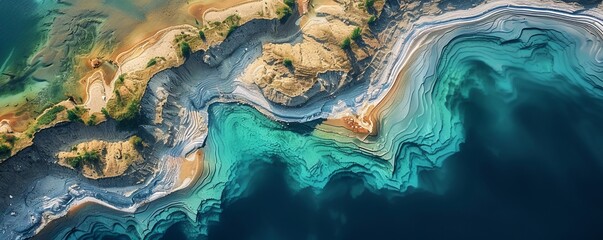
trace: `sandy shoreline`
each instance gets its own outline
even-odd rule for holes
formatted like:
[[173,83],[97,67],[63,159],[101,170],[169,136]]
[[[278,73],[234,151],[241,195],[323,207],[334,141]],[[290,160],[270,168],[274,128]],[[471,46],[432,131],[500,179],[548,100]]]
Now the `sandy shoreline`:
[[180,166],[180,172],[178,175],[178,179],[175,183],[173,189],[169,192],[163,192],[155,194],[145,201],[136,204],[127,208],[119,208],[93,197],[85,197],[72,204],[64,214],[56,215],[43,215],[41,225],[35,230],[35,234],[39,233],[47,227],[57,224],[56,220],[63,218],[71,218],[80,211],[85,208],[97,205],[121,212],[132,213],[136,212],[138,208],[154,200],[162,197],[176,191],[184,190],[193,186],[196,182],[204,173],[203,169],[204,161],[204,154],[202,149],[198,149],[186,157],[182,159],[182,163]]
[[[497,1],[491,2],[477,6],[468,10],[448,12],[438,16],[422,16],[420,21],[414,22],[410,28],[414,34],[409,36],[401,36],[400,39],[405,39],[404,41],[400,41],[392,48],[391,52],[398,52],[401,60],[396,61],[396,65],[386,72],[394,73],[393,80],[384,80],[392,83],[391,87],[380,97],[370,103],[363,106],[359,113],[358,120],[365,121],[364,126],[373,126],[370,128],[371,134],[377,134],[379,123],[387,113],[388,108],[395,102],[400,100],[400,98],[404,98],[403,93],[409,80],[408,71],[414,61],[418,60],[419,54],[424,46],[429,44],[431,39],[439,34],[438,29],[446,29],[447,25],[436,25],[416,28],[424,23],[435,22],[444,22],[449,19],[458,19],[469,18],[466,16],[481,16],[481,17],[470,21],[477,21],[493,14],[492,10],[515,6],[516,7],[535,7],[545,9],[554,9],[560,11],[569,13],[581,9],[581,6],[563,3],[551,4],[545,1],[533,2],[522,0],[508,2],[506,1]],[[468,24],[465,21],[450,22],[449,24],[455,25]],[[598,11],[591,11],[586,13],[597,15],[601,18],[603,15]],[[392,78],[390,75],[385,78]]]

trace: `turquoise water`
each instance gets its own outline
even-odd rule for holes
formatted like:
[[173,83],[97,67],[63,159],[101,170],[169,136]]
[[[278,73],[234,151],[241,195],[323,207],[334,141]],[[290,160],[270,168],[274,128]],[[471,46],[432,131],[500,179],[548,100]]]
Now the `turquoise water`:
[[[603,153],[598,148],[603,131],[597,124],[603,117],[599,112],[603,99],[599,85],[603,79],[603,66],[591,49],[597,47],[582,38],[597,37],[578,34],[563,26],[553,29],[520,26],[509,32],[458,34],[435,52],[436,61],[416,62],[410,76],[421,76],[398,93],[414,97],[396,102],[386,111],[378,135],[365,142],[314,130],[316,122],[292,124],[273,121],[249,106],[236,104],[214,104],[209,109],[209,130],[205,150],[206,175],[191,188],[154,201],[133,214],[120,213],[97,206],[87,207],[43,233],[40,238],[75,239],[87,238],[158,239],[208,238],[213,239],[342,239],[396,236],[396,229],[401,228],[412,237],[439,238],[453,236],[475,239],[492,238],[561,238],[571,236],[571,229],[580,228],[579,236],[587,238],[602,236],[592,223],[601,217],[597,199],[603,199],[596,186],[603,184]],[[426,66],[434,68],[433,74],[419,75]],[[552,25],[545,20],[540,25]]]
[[[32,99],[40,98],[40,92],[49,87],[49,83],[33,77],[34,71],[41,67],[38,63],[38,59],[34,58],[35,54],[46,44],[46,39],[49,30],[48,25],[52,23],[55,14],[54,10],[59,9],[62,5],[54,1],[35,1],[31,0],[17,1],[0,1],[0,75],[0,107],[16,106]],[[42,98],[37,105],[40,108],[46,106],[57,99],[46,99]],[[61,90],[53,89],[48,89],[52,92],[58,92]],[[40,109],[35,109],[35,111],[40,111]]]
[[32,49],[36,40],[40,35],[36,30],[36,28],[31,27],[39,24],[41,19],[37,14],[38,4],[33,1],[19,1],[19,3],[8,1],[0,1],[0,12],[5,19],[11,19],[11,21],[0,21],[0,61],[4,67],[12,60],[15,61],[19,59],[22,61],[24,56],[28,56]]
[[[33,52],[37,44],[44,35],[39,28],[35,27],[40,25],[42,18],[39,14],[38,4],[33,1],[19,1],[18,3],[11,1],[0,1],[0,15],[4,20],[0,21],[0,72],[19,76],[26,67],[28,58]],[[8,81],[7,77],[3,75],[1,83],[0,96],[22,92],[25,90],[27,83],[24,79],[20,81]]]
[[[60,6],[55,1],[35,1],[31,0],[17,1],[0,1],[0,15],[3,19],[0,23],[0,71],[6,73],[18,76],[19,78],[29,63],[27,60],[31,57],[40,46],[44,44],[44,40],[48,31],[44,25],[52,22],[52,14],[49,12]],[[13,84],[16,89],[18,84]],[[3,90],[7,91],[6,86]]]

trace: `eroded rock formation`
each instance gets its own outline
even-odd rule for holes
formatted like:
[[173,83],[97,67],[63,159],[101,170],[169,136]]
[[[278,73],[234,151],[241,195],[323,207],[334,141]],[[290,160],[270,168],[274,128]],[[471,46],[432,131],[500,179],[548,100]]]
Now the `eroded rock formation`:
[[94,140],[87,142],[81,143],[73,147],[71,151],[59,152],[57,155],[59,165],[74,169],[80,169],[83,175],[88,178],[95,179],[119,176],[125,173],[131,165],[142,161],[143,159],[137,148],[142,147],[135,136],[128,141],[112,142]]

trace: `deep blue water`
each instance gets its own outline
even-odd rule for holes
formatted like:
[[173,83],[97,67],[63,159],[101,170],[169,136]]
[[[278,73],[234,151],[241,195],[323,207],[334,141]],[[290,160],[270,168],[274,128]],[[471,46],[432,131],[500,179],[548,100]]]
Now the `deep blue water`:
[[[459,152],[447,160],[443,169],[421,172],[421,186],[403,195],[385,191],[375,193],[365,190],[362,179],[354,176],[338,176],[330,182],[323,192],[317,195],[309,191],[296,192],[288,188],[288,173],[278,159],[259,161],[256,173],[246,197],[223,205],[220,221],[213,224],[209,230],[209,239],[603,239],[603,192],[600,188],[603,184],[603,124],[602,103],[583,94],[565,94],[544,86],[516,79],[518,98],[511,102],[504,101],[506,97],[493,92],[473,91],[468,99],[458,103],[464,114],[463,124],[466,130],[466,141]],[[185,222],[171,226],[163,239],[183,239],[187,226]],[[508,122],[501,123],[500,118]]]

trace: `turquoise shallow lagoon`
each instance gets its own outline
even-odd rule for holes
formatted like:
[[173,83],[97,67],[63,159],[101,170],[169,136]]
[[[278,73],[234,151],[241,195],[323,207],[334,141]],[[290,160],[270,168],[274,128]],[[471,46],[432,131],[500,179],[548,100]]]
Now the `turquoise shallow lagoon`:
[[248,105],[217,102],[208,108],[209,127],[205,145],[205,175],[191,187],[146,204],[134,213],[124,213],[95,205],[88,205],[46,229],[38,237],[48,239],[387,239],[601,239],[603,233],[597,223],[603,222],[602,192],[597,190],[603,182],[602,119],[603,96],[602,87],[603,73],[602,38],[600,33],[585,30],[571,20],[518,12],[502,16],[501,20],[485,21],[465,25],[428,44],[406,74],[407,82],[401,89],[393,89],[397,100],[384,110],[378,134],[363,141],[316,130],[320,120],[306,123],[275,122]]

